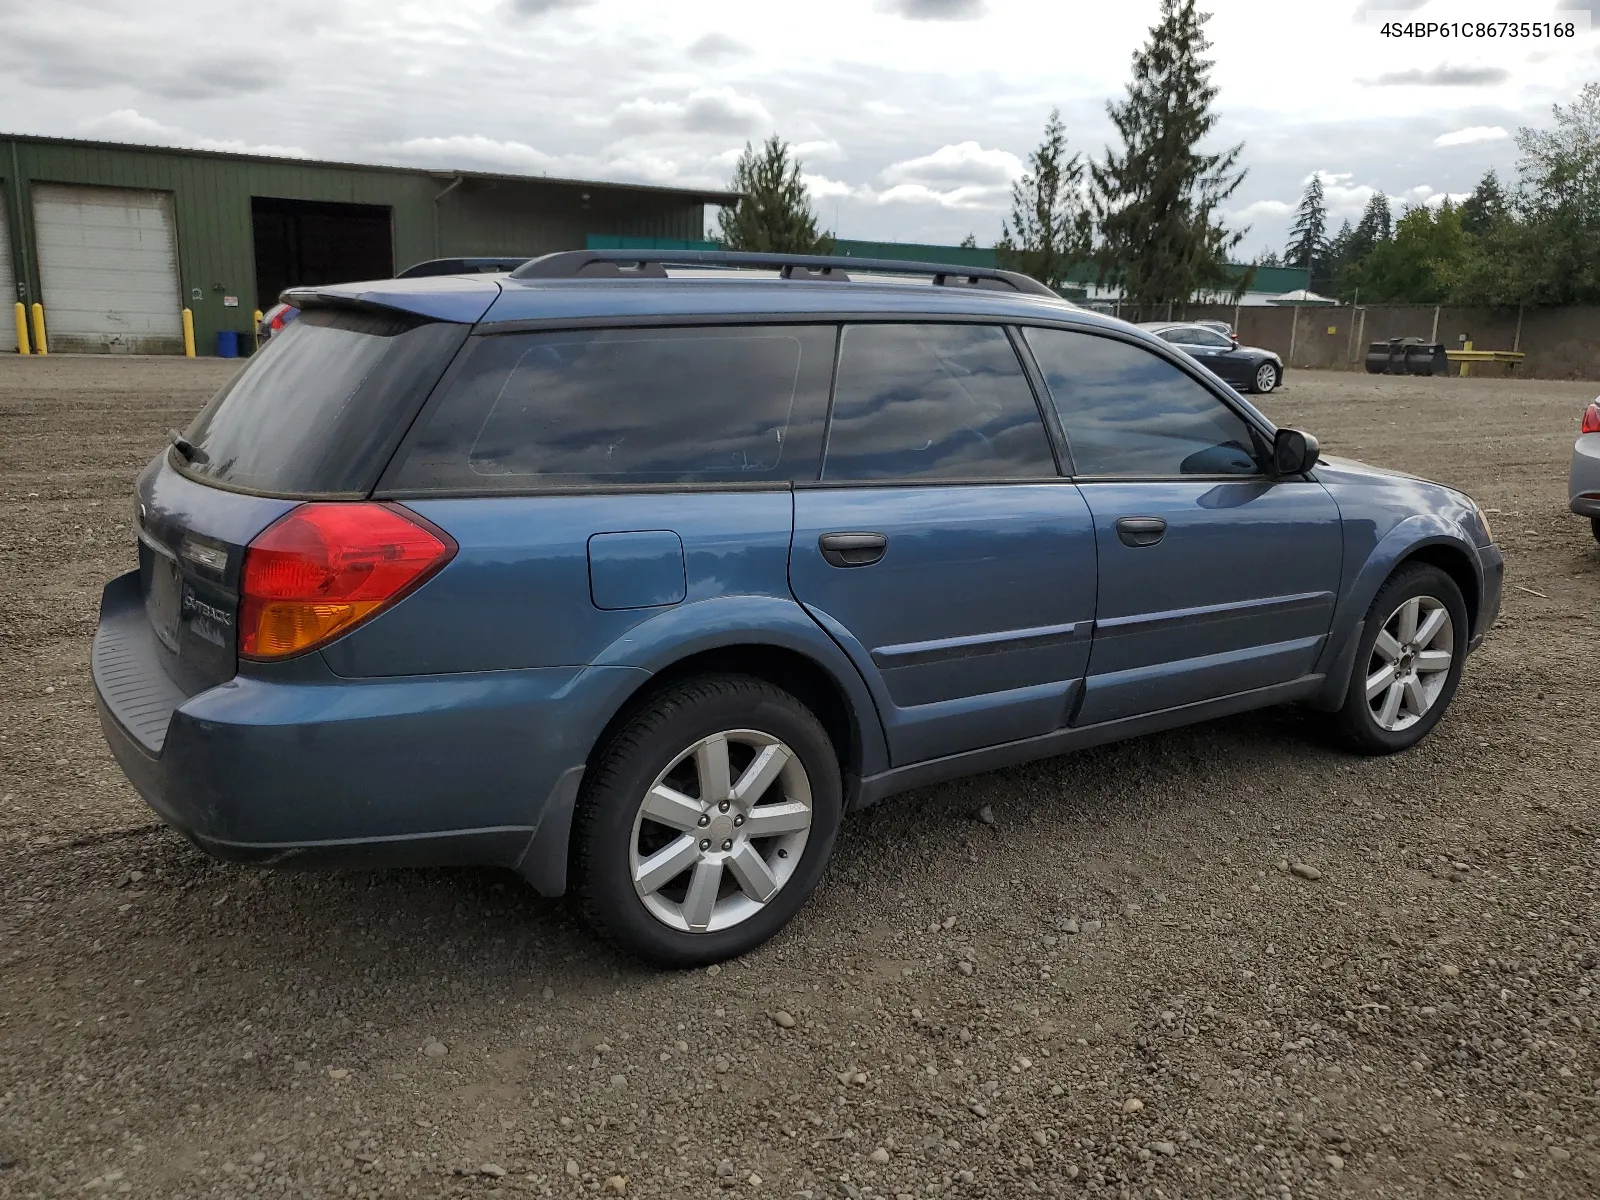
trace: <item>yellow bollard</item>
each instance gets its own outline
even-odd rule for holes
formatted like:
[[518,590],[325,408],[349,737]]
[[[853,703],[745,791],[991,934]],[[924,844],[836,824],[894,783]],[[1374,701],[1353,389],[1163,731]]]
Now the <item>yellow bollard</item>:
[[184,350],[185,357],[192,358],[196,357],[192,311],[185,306],[181,313]]
[[252,315],[252,334],[254,351],[258,352],[260,344],[260,326],[264,315],[261,310],[255,310]]
[[[1468,377],[1470,362],[1464,361],[1460,364],[1459,377]],[[1463,343],[1463,349],[1469,351],[1473,349],[1473,342],[1469,340]]]
[[19,355],[30,355],[30,348],[26,306],[19,301],[14,304],[14,310],[18,350]]
[[34,338],[35,353],[42,356],[48,355],[48,346],[46,332],[44,309],[42,303],[36,301],[32,305],[32,319]]

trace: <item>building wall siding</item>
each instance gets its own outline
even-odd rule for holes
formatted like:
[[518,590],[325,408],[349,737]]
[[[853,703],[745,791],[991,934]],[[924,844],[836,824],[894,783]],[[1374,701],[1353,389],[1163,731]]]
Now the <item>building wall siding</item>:
[[[468,177],[435,202],[453,181],[448,173],[223,155],[23,137],[0,137],[0,180],[6,189],[12,261],[20,300],[40,299],[30,188],[31,181],[146,189],[172,193],[178,245],[179,271],[185,304],[192,310],[199,353],[212,353],[220,329],[249,334],[256,287],[250,199],[255,196],[379,205],[390,208],[396,269],[433,257],[542,252],[584,248],[586,233],[692,238],[703,236],[704,201],[692,193],[641,190],[599,183]],[[223,296],[238,297],[238,308],[223,307]]]

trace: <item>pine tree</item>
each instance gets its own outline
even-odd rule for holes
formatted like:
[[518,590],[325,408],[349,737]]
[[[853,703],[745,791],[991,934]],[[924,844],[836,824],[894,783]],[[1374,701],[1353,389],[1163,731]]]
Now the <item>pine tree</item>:
[[1241,241],[1245,231],[1231,232],[1220,225],[1218,208],[1242,182],[1245,172],[1236,168],[1243,144],[1207,155],[1196,148],[1220,120],[1211,108],[1218,89],[1209,81],[1212,62],[1203,56],[1210,45],[1203,32],[1210,15],[1196,12],[1195,0],[1162,0],[1159,20],[1133,58],[1133,77],[1123,102],[1108,104],[1108,114],[1123,144],[1120,152],[1108,149],[1104,163],[1091,164],[1094,216],[1101,232],[1100,281],[1119,283],[1125,300],[1142,305],[1188,300],[1198,291],[1241,288],[1226,272],[1228,255]]
[[977,241],[974,233],[969,232],[958,244],[960,248],[977,248]]
[[1071,266],[1088,260],[1090,245],[1089,217],[1082,193],[1084,169],[1080,154],[1067,155],[1066,131],[1057,108],[1048,118],[1042,143],[1028,158],[1028,172],[1012,186],[1012,213],[1002,224],[1002,236],[996,247],[1001,266],[1024,273],[1054,289],[1060,289]]
[[1363,258],[1379,242],[1387,240],[1393,236],[1393,217],[1387,196],[1380,191],[1370,198],[1356,227],[1353,248]]
[[1290,266],[1306,270],[1312,274],[1314,288],[1318,269],[1328,250],[1327,227],[1327,212],[1321,175],[1313,173],[1305,188],[1297,210],[1289,242],[1285,250],[1285,261]]
[[1462,226],[1465,232],[1477,236],[1485,235],[1500,220],[1506,216],[1508,209],[1507,200],[1494,169],[1489,168],[1474,190],[1462,204],[1460,212]]
[[736,165],[730,190],[742,193],[742,198],[734,208],[722,208],[718,213],[719,239],[728,249],[783,253],[829,253],[833,247],[833,235],[818,231],[808,192],[800,178],[801,162],[790,157],[789,146],[775,134],[768,138],[759,150],[747,143]]
[[1346,218],[1337,233],[1330,239],[1327,252],[1321,264],[1322,274],[1313,273],[1313,290],[1326,294],[1333,294],[1336,282],[1350,259],[1351,248],[1355,234],[1351,224]]

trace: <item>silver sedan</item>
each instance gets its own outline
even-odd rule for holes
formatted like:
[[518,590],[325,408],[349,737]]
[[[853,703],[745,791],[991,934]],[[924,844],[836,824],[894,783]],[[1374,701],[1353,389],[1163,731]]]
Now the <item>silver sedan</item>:
[[1600,542],[1600,398],[1589,404],[1584,412],[1579,435],[1574,445],[1569,478],[1569,500],[1571,511],[1590,520],[1596,540]]

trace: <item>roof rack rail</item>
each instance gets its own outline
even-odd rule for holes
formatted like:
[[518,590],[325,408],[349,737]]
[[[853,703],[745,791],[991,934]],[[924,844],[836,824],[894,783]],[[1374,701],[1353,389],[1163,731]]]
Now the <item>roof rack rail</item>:
[[631,278],[666,278],[666,266],[733,268],[777,270],[784,279],[814,281],[851,282],[847,270],[867,273],[931,276],[933,285],[1011,290],[1061,300],[1058,293],[1024,274],[999,269],[903,260],[758,252],[632,249],[628,250],[580,250],[557,252],[530,260],[511,272],[512,279]]

